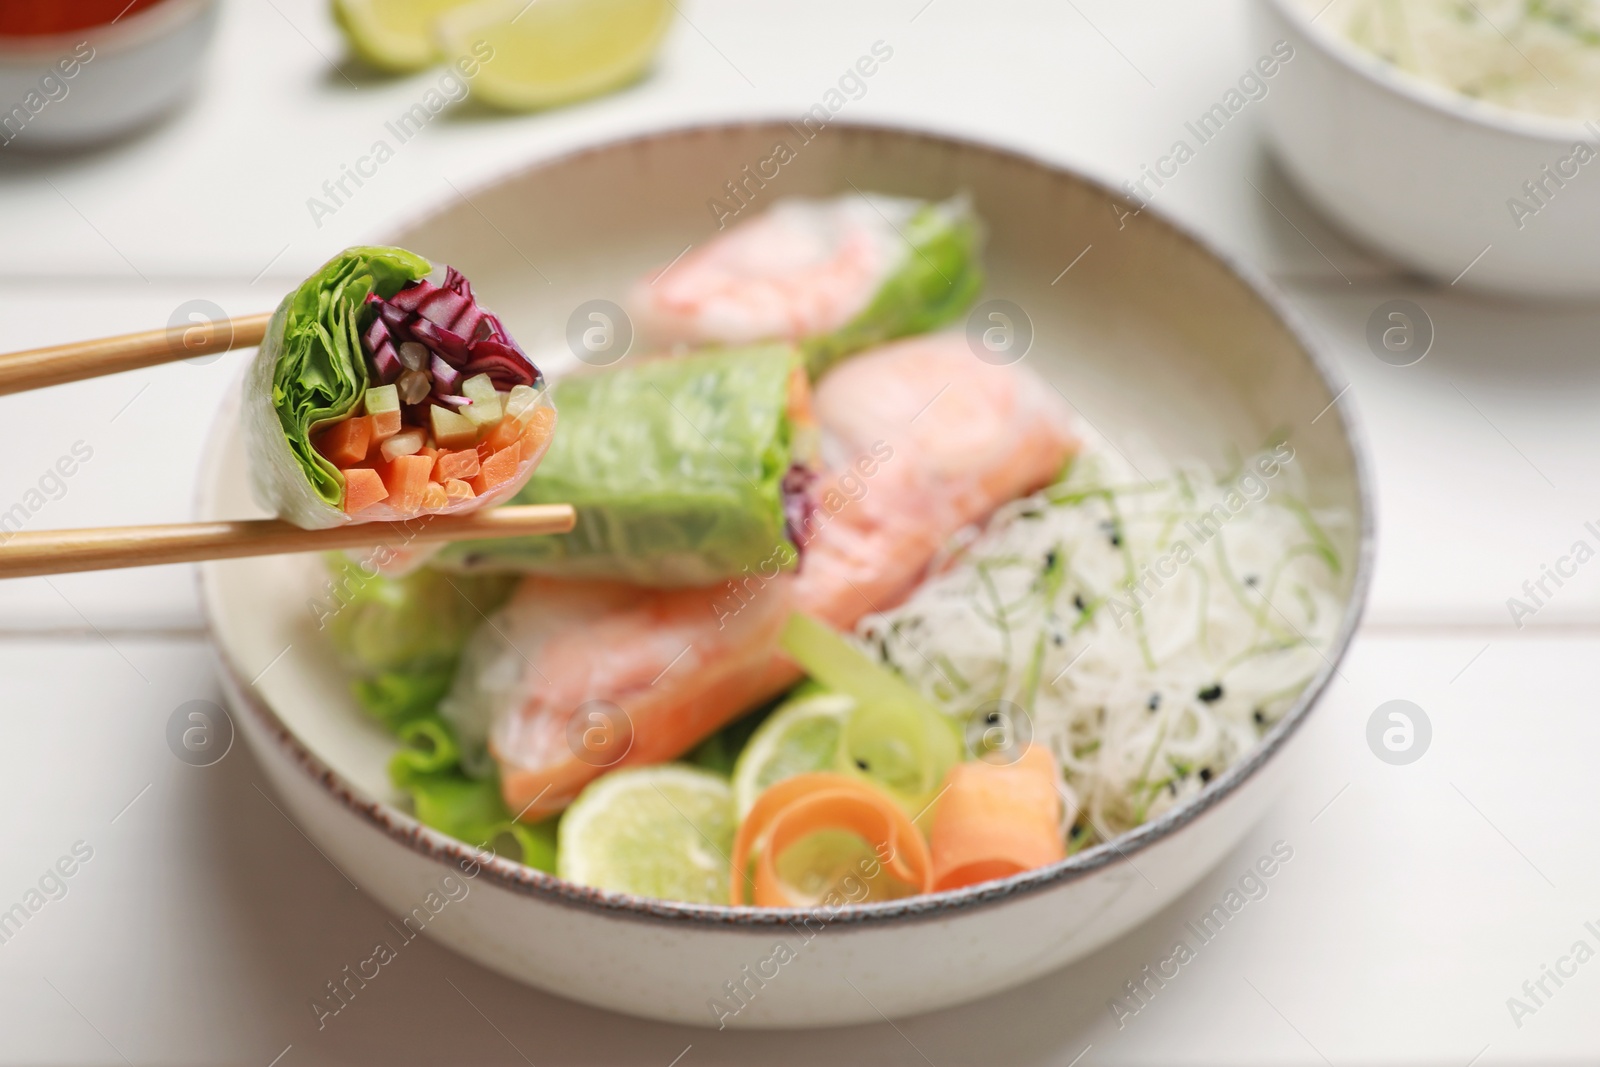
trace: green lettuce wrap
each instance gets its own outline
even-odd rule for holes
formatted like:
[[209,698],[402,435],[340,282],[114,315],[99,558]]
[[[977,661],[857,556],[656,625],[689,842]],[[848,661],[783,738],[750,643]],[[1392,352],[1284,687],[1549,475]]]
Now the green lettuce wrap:
[[651,360],[559,381],[551,388],[561,412],[561,431],[540,468],[514,500],[518,504],[570,502],[578,512],[576,528],[563,535],[466,542],[448,545],[431,562],[437,568],[462,571],[511,571],[569,578],[608,578],[652,586],[707,585],[752,570],[789,569],[798,559],[789,527],[806,506],[807,466],[817,436],[809,415],[809,392],[796,349],[785,344]]
[[[259,504],[303,528],[324,528],[353,522],[396,521],[423,514],[454,514],[502,502],[524,484],[547,448],[556,421],[541,374],[492,313],[479,306],[466,279],[450,267],[439,285],[426,277],[435,269],[428,261],[400,248],[355,247],[334,257],[285,298],[274,313],[244,382],[243,411],[252,485]],[[449,468],[455,479],[436,476],[432,459],[440,451],[478,452],[484,461]]]
[[630,312],[640,333],[655,345],[745,344],[782,339],[800,345],[813,379],[850,354],[900,337],[932,330],[960,316],[982,288],[982,227],[964,195],[939,202],[872,194],[854,193],[826,200],[783,198],[766,211],[749,217],[638,282],[629,297]]

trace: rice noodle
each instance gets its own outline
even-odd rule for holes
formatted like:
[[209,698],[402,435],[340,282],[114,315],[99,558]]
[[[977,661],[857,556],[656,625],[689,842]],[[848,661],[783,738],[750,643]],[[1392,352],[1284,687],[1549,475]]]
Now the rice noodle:
[[1022,708],[1020,728],[1052,749],[1081,805],[1068,842],[1072,850],[1114,836],[1193,796],[1259,740],[1321,667],[1341,617],[1341,563],[1333,545],[1348,516],[1308,510],[1296,494],[1300,478],[1291,450],[1281,444],[1221,478],[1200,463],[1183,462],[1150,483],[1102,446],[1085,452],[1062,483],[1006,507],[903,606],[865,619],[855,631],[859,641],[955,716],[968,717],[994,699]]

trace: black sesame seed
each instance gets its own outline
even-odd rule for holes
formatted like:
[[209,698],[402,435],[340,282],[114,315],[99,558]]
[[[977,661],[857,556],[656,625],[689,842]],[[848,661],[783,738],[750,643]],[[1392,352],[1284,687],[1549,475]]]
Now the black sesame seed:
[[865,772],[870,768],[868,764],[865,760],[856,759],[854,762],[859,769]]
[[1223,688],[1219,683],[1207,688],[1199,691],[1197,695],[1202,702],[1211,703],[1221,698],[1223,694]]
[[1199,772],[1199,778],[1204,783],[1209,783],[1209,782],[1213,776],[1213,774],[1210,768],[1201,768]]
[[1053,569],[1057,561],[1057,552],[1053,549],[1048,551],[1045,556],[1045,565],[1046,569]]
[[1265,725],[1265,717],[1263,711],[1259,708],[1254,710],[1253,715],[1253,721],[1258,725]]
[[1258,577],[1254,575],[1246,575],[1244,579],[1244,584],[1249,587],[1255,587],[1259,581]]
[[1063,646],[1065,642],[1063,634],[1057,633],[1053,635],[1053,641],[1056,646],[1059,647]]
[[1153,712],[1159,708],[1161,701],[1161,694],[1158,692],[1153,692],[1149,698],[1147,705],[1148,709]]
[[1086,611],[1086,605],[1081,595],[1082,594],[1075,594],[1073,601],[1074,607],[1080,612]]
[[991,725],[999,724],[1001,721],[1001,715],[997,712],[991,711],[986,716],[986,722]]

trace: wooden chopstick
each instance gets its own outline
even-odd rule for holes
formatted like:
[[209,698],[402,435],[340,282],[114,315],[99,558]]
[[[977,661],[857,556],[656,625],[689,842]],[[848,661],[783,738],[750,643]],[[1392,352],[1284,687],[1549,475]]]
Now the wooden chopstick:
[[0,396],[236,349],[257,346],[264,337],[270,314],[264,313],[211,322],[195,323],[95,340],[83,341],[0,355]]
[[8,578],[208,560],[384,545],[397,548],[415,543],[449,540],[453,541],[565,533],[574,528],[575,514],[571,504],[505,506],[464,515],[419,517],[406,522],[377,522],[310,531],[277,519],[28,532],[0,536],[0,578]]

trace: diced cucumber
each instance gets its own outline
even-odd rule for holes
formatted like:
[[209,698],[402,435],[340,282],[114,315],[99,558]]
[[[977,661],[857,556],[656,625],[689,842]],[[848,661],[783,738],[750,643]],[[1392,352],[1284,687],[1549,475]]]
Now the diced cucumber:
[[492,381],[487,374],[479,374],[468,379],[461,385],[461,393],[472,402],[460,412],[476,425],[481,427],[492,425],[500,420],[503,414],[501,396],[496,390]]
[[458,449],[471,447],[476,443],[477,427],[472,421],[462,415],[436,404],[429,408],[434,440],[439,447],[449,449]]
[[513,387],[506,396],[505,405],[505,416],[520,423],[526,421],[540,399],[541,391],[531,386],[519,384]]
[[497,398],[498,394],[491,378],[486,374],[479,374],[465,380],[460,387],[460,393],[475,403],[491,401]]
[[377,414],[385,412],[400,410],[400,400],[397,387],[393,384],[369,387],[364,396],[365,412],[369,414]]

